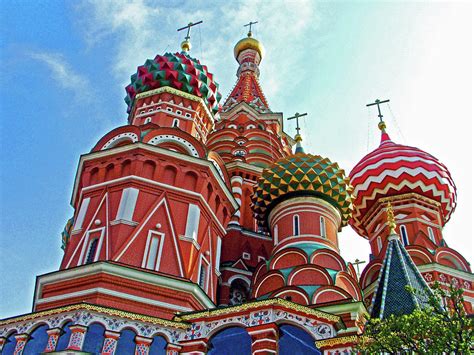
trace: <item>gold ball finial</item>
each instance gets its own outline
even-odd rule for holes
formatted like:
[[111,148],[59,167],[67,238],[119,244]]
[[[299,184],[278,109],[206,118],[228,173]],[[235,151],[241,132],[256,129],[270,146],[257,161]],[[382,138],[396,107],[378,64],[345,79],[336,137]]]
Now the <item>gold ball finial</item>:
[[385,122],[384,121],[380,121],[378,124],[378,128],[383,132],[385,132],[386,126]]
[[181,47],[182,51],[187,52],[189,52],[192,47],[190,41],[188,39],[184,40],[181,44]]

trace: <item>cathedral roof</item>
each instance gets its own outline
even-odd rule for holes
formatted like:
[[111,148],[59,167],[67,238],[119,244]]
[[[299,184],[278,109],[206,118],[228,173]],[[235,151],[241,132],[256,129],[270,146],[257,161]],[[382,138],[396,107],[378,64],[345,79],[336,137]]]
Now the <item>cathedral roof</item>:
[[183,51],[182,53],[166,53],[163,55],[158,55],[153,59],[148,59],[145,63],[137,68],[137,72],[131,76],[131,82],[126,88],[127,96],[124,98],[128,106],[128,111],[130,111],[137,94],[162,87],[168,86],[196,96],[202,98],[210,110],[215,113],[218,111],[221,95],[218,91],[219,85],[215,82],[213,74],[208,71],[207,66],[201,64],[199,60],[193,58]]
[[315,195],[320,197],[330,203],[340,211],[342,220],[342,226],[346,225],[351,215],[352,207],[352,188],[349,182],[349,178],[345,176],[344,170],[340,169],[337,163],[332,163],[328,158],[324,158],[318,155],[314,155],[301,153],[296,154],[280,159],[263,171],[252,196],[252,208],[257,219],[263,224],[271,208],[284,198],[293,195]]
[[[382,268],[380,272],[370,309],[371,317],[376,318],[384,319],[393,314],[399,315],[411,313],[416,308],[422,307],[427,304],[429,296],[428,286],[401,242],[397,234],[389,236],[389,241]],[[415,290],[415,293],[410,292],[406,289],[407,285]]]
[[407,146],[393,142],[385,131],[385,126],[382,121],[382,137],[380,146],[359,161],[349,174],[354,191],[354,212],[350,224],[364,238],[366,234],[361,220],[379,198],[409,193],[416,193],[440,203],[444,225],[448,221],[456,205],[456,188],[450,173],[446,166],[433,156],[415,147]]

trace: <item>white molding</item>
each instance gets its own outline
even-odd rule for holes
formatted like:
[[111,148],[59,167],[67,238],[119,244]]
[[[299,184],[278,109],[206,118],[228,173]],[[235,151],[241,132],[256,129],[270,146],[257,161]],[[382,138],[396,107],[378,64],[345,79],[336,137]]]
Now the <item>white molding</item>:
[[120,265],[113,264],[105,262],[99,262],[91,264],[87,264],[77,268],[61,270],[56,272],[37,277],[36,286],[36,291],[35,300],[39,299],[39,295],[44,285],[59,282],[76,279],[81,277],[93,275],[99,273],[103,273],[123,278],[137,282],[142,282],[156,286],[160,286],[180,292],[181,291],[192,293],[203,306],[207,308],[214,308],[215,306],[209,298],[201,289],[197,284],[188,281],[172,278],[162,275],[151,273],[146,270],[139,270]]
[[[100,210],[103,204],[107,197],[108,193],[105,193],[100,202],[87,227],[85,230],[88,231]],[[67,262],[66,268],[69,268],[73,259],[80,248],[81,243],[83,243],[86,236],[86,232],[85,234],[83,234],[74,251],[69,259],[68,264]]]
[[96,232],[100,232],[100,234],[98,238],[99,240],[96,251],[94,257],[93,262],[96,262],[98,260],[103,242],[105,231],[105,227],[101,227],[101,228],[92,229],[87,231],[86,235],[85,233],[85,238],[77,266],[85,264],[84,263],[84,259],[86,256],[87,251],[89,248],[90,235]]
[[36,300],[36,304],[42,304],[66,299],[71,298],[83,296],[95,293],[99,293],[133,301],[176,310],[177,311],[186,312],[193,311],[193,308],[183,307],[165,302],[154,300],[117,291],[116,291],[101,287],[95,287],[97,288],[88,289],[84,290],[61,295],[44,298]]
[[[139,148],[153,153],[157,153],[169,157],[171,161],[178,160],[190,162],[201,166],[208,167],[212,172],[218,184],[234,208],[237,209],[238,207],[233,195],[220,176],[219,173],[212,162],[206,159],[197,158],[180,153],[150,145],[150,144],[139,142],[119,147],[113,148],[107,150],[94,152],[82,155],[81,156],[78,164],[71,202],[72,206],[74,202],[79,188],[80,177],[82,173],[84,163],[87,161],[105,157],[119,153],[131,151]],[[142,178],[145,182],[157,184],[164,186],[171,186],[169,185],[161,184],[152,180]],[[95,187],[108,184],[121,179],[116,179],[104,183],[93,185]],[[200,194],[192,192],[193,194],[198,195],[204,200]],[[82,188],[80,193],[84,192],[86,188]]]
[[[81,190],[81,194],[89,190],[94,189],[101,187],[115,184],[130,180],[131,181],[136,181],[154,185],[167,189],[175,191],[188,195],[199,198],[200,202],[205,206],[207,211],[211,216],[216,224],[220,229],[222,233],[226,234],[226,230],[219,220],[208,203],[201,194],[159,182],[134,175],[127,176],[97,184],[86,187]],[[238,209],[237,203],[234,198],[232,196],[232,200]]]
[[467,280],[474,282],[474,274],[473,274],[469,272],[452,268],[435,262],[436,263],[433,263],[425,264],[417,266],[420,272],[424,273],[425,272],[431,272],[433,271],[445,273],[454,276]]
[[154,237],[158,237],[159,243],[156,257],[153,269],[151,270],[159,271],[161,259],[162,251],[165,240],[165,234],[161,232],[158,232],[153,230],[149,230],[148,234],[142,262],[142,268],[147,269],[148,260],[149,256],[148,254],[151,242],[151,241]]
[[110,222],[110,226],[111,225],[125,224],[134,227],[138,225],[139,225],[139,223],[134,221],[131,221],[123,219],[115,219]]

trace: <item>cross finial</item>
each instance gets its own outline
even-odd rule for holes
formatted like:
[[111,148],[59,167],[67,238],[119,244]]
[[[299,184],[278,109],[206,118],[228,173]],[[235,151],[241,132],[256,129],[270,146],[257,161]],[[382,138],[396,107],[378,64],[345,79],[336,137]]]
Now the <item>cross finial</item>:
[[289,120],[296,119],[296,125],[297,137],[300,136],[300,131],[301,129],[299,125],[299,118],[305,116],[307,116],[307,113],[300,114],[297,112],[296,111],[295,115],[286,119]]
[[190,36],[191,27],[203,23],[203,21],[202,20],[195,23],[191,22],[188,25],[181,28],[177,29],[177,31],[181,31],[185,29],[187,29],[187,33],[185,37],[185,40],[181,43],[181,47],[183,51],[187,52],[191,49]]
[[387,103],[391,100],[384,100],[382,101],[378,99],[376,99],[375,102],[367,104],[366,107],[377,105],[378,111],[378,116],[380,120],[379,124],[378,125],[380,130],[384,132],[386,127],[385,123],[383,120],[383,115],[381,114],[380,105],[384,103]]
[[286,119],[289,120],[296,119],[296,129],[297,133],[295,137],[296,144],[295,153],[305,153],[301,144],[302,138],[300,134],[300,131],[301,129],[299,125],[299,118],[306,116],[307,116],[307,113],[300,114],[297,112],[296,111],[295,115]]
[[354,262],[351,263],[356,266],[357,274],[357,276],[361,276],[360,275],[359,265],[362,264],[366,263],[366,261],[362,261],[357,258],[356,258]]
[[244,27],[248,27],[247,26],[249,27],[248,37],[251,37],[252,35],[252,26],[253,24],[257,24],[259,22],[257,21],[254,22],[250,21],[249,23],[244,25]]

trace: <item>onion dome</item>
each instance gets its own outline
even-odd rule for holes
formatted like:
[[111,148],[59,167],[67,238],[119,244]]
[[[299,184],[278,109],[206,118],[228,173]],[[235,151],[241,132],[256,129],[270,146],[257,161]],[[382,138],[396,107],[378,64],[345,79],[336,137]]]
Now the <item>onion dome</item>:
[[380,198],[410,193],[415,193],[433,200],[440,204],[442,213],[443,225],[448,221],[456,205],[456,187],[446,166],[433,156],[417,148],[394,143],[385,131],[385,124],[382,120],[378,125],[382,132],[382,139],[379,147],[361,159],[349,174],[354,191],[354,212],[350,224],[360,236],[367,237],[362,222],[364,216],[376,202]]
[[340,211],[341,215],[342,226],[346,225],[351,216],[352,206],[352,188],[347,177],[343,169],[340,169],[337,163],[333,163],[327,158],[323,158],[318,155],[305,154],[301,152],[278,160],[268,168],[264,169],[252,196],[252,206],[254,213],[260,224],[264,224],[270,210],[278,203],[287,197],[302,195],[314,195],[323,199],[330,203]]
[[238,42],[237,43],[234,48],[234,56],[237,61],[238,57],[241,52],[247,49],[251,49],[257,51],[259,54],[262,60],[265,54],[265,50],[262,44],[256,39],[252,37],[251,36],[251,32],[249,32],[248,37],[242,39]]
[[153,59],[146,60],[145,64],[138,67],[137,72],[131,76],[131,82],[126,88],[127,95],[125,101],[128,106],[128,112],[130,112],[135,98],[137,94],[162,87],[168,86],[179,90],[202,98],[210,110],[214,113],[218,112],[221,95],[218,91],[219,84],[214,81],[214,76],[210,73],[205,65],[201,65],[200,61],[188,55],[183,47],[183,53],[166,53],[163,55],[158,55]]

